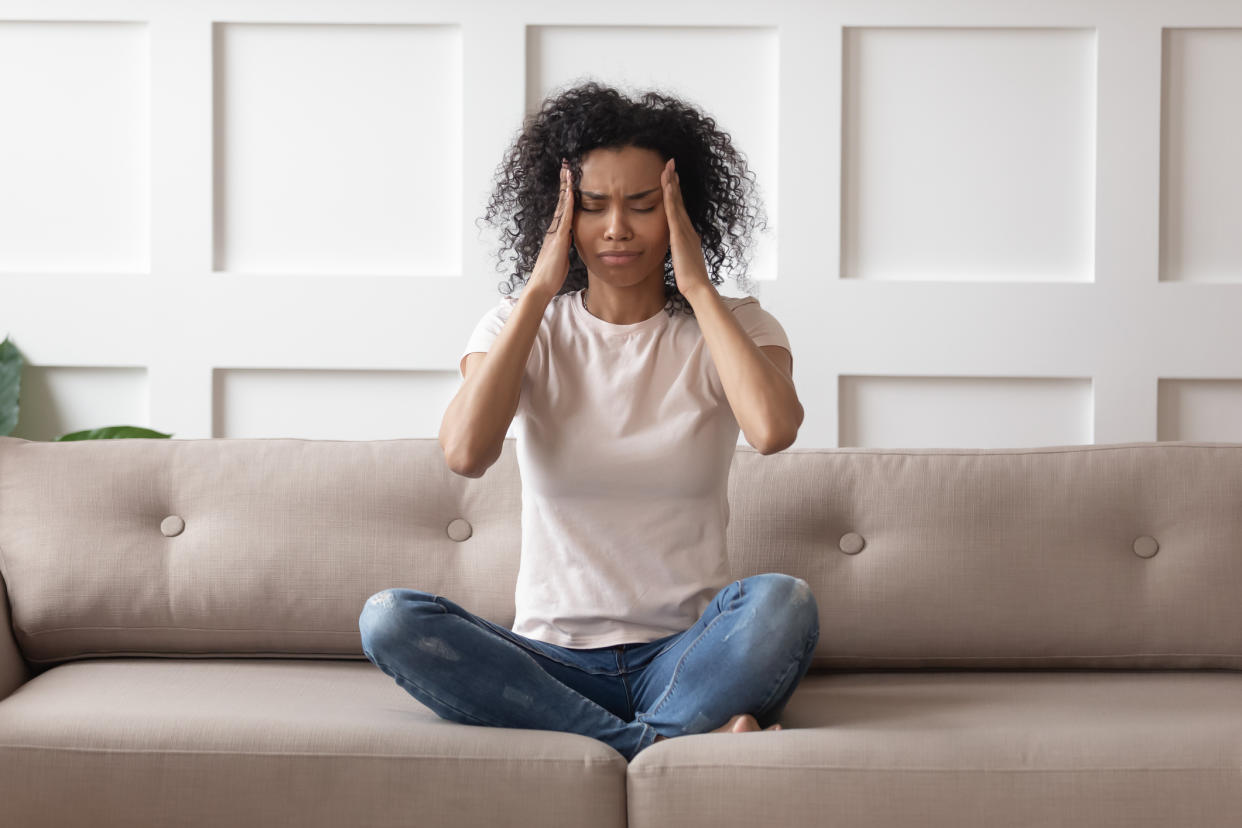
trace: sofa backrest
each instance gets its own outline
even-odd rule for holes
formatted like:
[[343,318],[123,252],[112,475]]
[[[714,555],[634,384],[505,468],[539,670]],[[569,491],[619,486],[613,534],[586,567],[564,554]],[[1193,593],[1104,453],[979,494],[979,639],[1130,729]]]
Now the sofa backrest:
[[[1242,668],[1242,443],[1165,442],[1008,449],[790,449],[768,457],[739,446],[731,468],[728,546],[734,577],[782,571],[810,581],[819,604],[821,633],[812,670],[908,668]],[[43,442],[0,436],[0,571],[7,586],[14,637],[25,658],[37,667],[79,657],[151,655],[363,658],[356,621],[368,596],[399,585],[443,595],[498,624],[511,626],[520,549],[520,483],[513,440],[481,479],[450,473],[437,440],[155,439]]]

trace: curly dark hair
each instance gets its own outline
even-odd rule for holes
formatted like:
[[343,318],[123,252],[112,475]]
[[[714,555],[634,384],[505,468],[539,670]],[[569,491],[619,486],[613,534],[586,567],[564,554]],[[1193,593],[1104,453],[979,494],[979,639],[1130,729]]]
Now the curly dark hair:
[[[665,161],[675,156],[685,208],[701,239],[710,282],[718,286],[724,281],[721,270],[736,266],[734,277],[744,292],[751,293],[754,285],[746,275],[751,232],[757,227],[768,228],[754,174],[748,170],[743,154],[735,149],[728,133],[718,129],[715,121],[693,105],[672,95],[648,90],[635,101],[611,87],[590,81],[563,89],[547,98],[537,112],[528,115],[497,171],[497,181],[484,218],[503,232],[497,267],[500,271],[506,249],[515,251],[513,273],[497,287],[506,296],[525,283],[535,264],[559,199],[561,158],[568,158],[576,192],[581,179],[581,160],[595,148],[618,149],[631,146],[653,150]],[[690,315],[694,311],[676,286],[670,249],[664,260],[666,310],[671,316],[680,308]],[[587,287],[587,269],[576,249],[570,246],[568,275],[558,295]]]

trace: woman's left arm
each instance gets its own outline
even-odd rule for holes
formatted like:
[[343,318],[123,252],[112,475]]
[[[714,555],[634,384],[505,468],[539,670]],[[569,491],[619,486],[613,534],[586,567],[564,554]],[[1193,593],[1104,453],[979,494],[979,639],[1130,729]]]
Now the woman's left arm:
[[735,417],[748,442],[763,455],[777,453],[792,445],[804,417],[804,410],[797,396],[791,373],[792,356],[780,346],[757,346],[745,331],[709,280],[700,237],[685,210],[674,160],[670,158],[661,174],[664,208],[669,227],[673,269],[678,289],[693,308]]
[[[691,304],[734,414],[748,442],[763,455],[777,453],[792,445],[804,417],[804,410],[798,398],[790,371],[791,355],[781,346],[758,347],[745,331],[711,284],[683,294]],[[769,354],[780,360],[779,365]]]

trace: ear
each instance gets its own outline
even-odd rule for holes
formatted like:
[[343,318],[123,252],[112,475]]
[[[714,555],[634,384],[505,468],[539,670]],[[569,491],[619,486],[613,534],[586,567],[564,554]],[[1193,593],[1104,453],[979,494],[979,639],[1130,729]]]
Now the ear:
[[768,346],[759,346],[764,355],[781,370],[789,378],[792,384],[792,356],[791,352],[782,346],[770,345]]

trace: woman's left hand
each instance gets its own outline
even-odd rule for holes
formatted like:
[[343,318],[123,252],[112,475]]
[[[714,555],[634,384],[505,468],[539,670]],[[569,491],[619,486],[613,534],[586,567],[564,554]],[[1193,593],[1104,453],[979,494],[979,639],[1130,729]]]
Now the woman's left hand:
[[664,209],[669,226],[672,263],[676,284],[680,292],[689,300],[698,290],[714,287],[709,279],[700,236],[694,228],[685,208],[673,159],[669,159],[661,175]]

